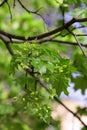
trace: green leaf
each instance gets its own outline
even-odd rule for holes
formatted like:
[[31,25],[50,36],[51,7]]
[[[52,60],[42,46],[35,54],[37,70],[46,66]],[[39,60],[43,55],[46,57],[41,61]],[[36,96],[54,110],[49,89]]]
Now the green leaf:
[[72,79],[72,82],[75,83],[74,89],[76,90],[81,89],[82,93],[83,94],[84,94],[87,87],[87,76],[79,76],[77,77]]
[[74,61],[73,65],[76,67],[77,71],[84,75],[86,75],[87,73],[87,59],[83,54],[79,54],[79,52],[77,55],[77,52],[74,56]]
[[81,130],[87,130],[86,126],[85,128],[84,126]]
[[66,76],[60,75],[56,75],[56,77],[51,76],[52,87],[55,88],[56,92],[58,96],[62,93],[60,92],[64,92],[67,96],[68,94],[67,87],[69,86],[68,82],[69,84],[69,80]]
[[63,2],[63,0],[55,0],[58,4],[62,4]]
[[81,115],[82,117],[82,115],[86,115],[87,117],[87,108],[85,107],[82,108],[78,106],[77,109],[77,113]]
[[42,66],[39,71],[41,75],[45,73],[46,73],[46,66]]
[[13,106],[5,104],[0,104],[0,115],[4,115],[8,114],[11,115],[15,112],[15,108]]

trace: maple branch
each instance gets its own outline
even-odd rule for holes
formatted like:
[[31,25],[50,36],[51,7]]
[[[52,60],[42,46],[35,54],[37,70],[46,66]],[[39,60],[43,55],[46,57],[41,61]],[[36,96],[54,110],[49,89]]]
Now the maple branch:
[[[53,35],[57,34],[59,32],[63,31],[65,29],[67,30],[71,25],[77,22],[87,22],[87,18],[83,18],[79,19],[75,18],[72,18],[71,20],[66,23],[65,22],[62,26],[58,27],[57,28],[52,30],[39,35],[34,36],[30,37],[29,36],[26,40],[25,36],[20,36],[5,32],[5,31],[0,30],[0,39],[3,41],[7,48],[10,54],[13,56],[14,54],[10,47],[10,44],[8,43],[13,43],[13,40],[17,40],[21,42],[21,41],[23,42],[27,41],[29,42],[33,40],[39,40],[37,41],[42,40],[44,40],[42,39],[48,38]],[[35,78],[40,85],[44,88],[45,88],[48,93],[50,93],[48,87],[46,83],[45,83],[32,72],[31,68],[27,68],[29,69],[25,69],[26,72],[34,78]],[[64,104],[60,100],[57,96],[54,96],[54,100],[58,102],[56,103],[59,103],[67,110],[73,115],[83,124],[86,129],[87,127],[87,126],[81,119],[77,114],[72,111]],[[34,12],[32,11],[30,11],[26,8],[25,7],[21,2],[20,0],[18,0],[18,1],[22,7],[23,8],[28,12],[31,13],[35,13],[39,15],[40,16],[37,12],[38,12],[38,10]],[[80,43],[79,43],[77,38],[75,34],[72,35],[75,37],[76,42],[75,45],[76,43],[80,46],[80,49],[82,50],[83,54],[84,52],[81,46],[80,45]],[[0,5],[0,7],[4,5],[7,1],[8,0],[4,0]],[[9,10],[10,10],[10,6],[8,5],[9,6]],[[15,2],[15,0],[14,0],[14,4]],[[62,40],[61,43],[63,43]],[[68,42],[67,43],[68,45]]]
[[[54,99],[55,101],[60,104],[69,112],[81,122],[86,129],[87,127],[87,126],[81,119],[77,114],[78,113],[75,113],[66,106],[55,94]],[[32,70],[30,68],[25,70],[28,74],[29,74],[34,78],[35,78],[40,85],[44,88],[45,88],[48,93],[50,94],[50,92],[46,83],[45,83],[33,73],[32,74]]]
[[4,43],[11,56],[15,55],[14,54],[13,50],[11,49],[10,44],[12,42],[11,39],[9,39],[6,37],[0,34],[0,38]]
[[[87,126],[81,119],[77,114],[78,113],[75,113],[66,106],[55,94],[54,99],[54,100],[60,104],[69,112],[74,116],[82,123],[85,128],[87,128]],[[39,84],[45,89],[46,89],[46,90],[50,95],[50,92],[46,83],[45,83],[33,73],[31,68],[27,68],[29,69],[24,69],[26,72],[27,73],[33,77],[35,79],[36,79]],[[9,43],[7,47],[7,48],[12,56],[14,55],[14,53],[10,51],[9,47]],[[5,41],[4,42],[5,44]]]
[[[39,44],[42,44],[48,42],[54,42],[60,44],[64,44],[69,45],[78,46],[77,42],[64,41],[63,40],[51,39],[52,38],[48,39],[38,41]],[[87,48],[87,44],[80,43],[80,45],[86,48]]]
[[49,37],[56,34],[61,31],[63,31],[63,30],[68,28],[73,24],[77,22],[87,22],[87,18],[75,19],[77,18],[72,18],[72,19],[63,25],[57,28],[45,33],[38,35],[30,37],[29,36],[26,40],[25,36],[13,35],[15,34],[8,33],[4,31],[0,30],[0,34],[1,34],[9,38],[19,40],[27,41],[38,40]]

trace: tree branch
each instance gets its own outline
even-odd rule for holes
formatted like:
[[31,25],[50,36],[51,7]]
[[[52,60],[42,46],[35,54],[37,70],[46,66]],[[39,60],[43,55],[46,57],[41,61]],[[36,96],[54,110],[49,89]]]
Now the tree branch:
[[84,51],[83,49],[76,36],[76,34],[75,34],[71,31],[68,29],[67,29],[73,36],[75,39],[77,43],[83,54],[87,59],[87,56]]
[[14,54],[14,53],[10,46],[11,40],[12,39],[9,39],[6,37],[0,34],[0,38],[4,43],[11,56],[15,55]]
[[41,8],[35,11],[28,10],[23,4],[20,0],[18,0],[19,3],[24,10],[29,13],[35,14],[41,17],[46,24],[45,20],[38,12]]
[[[47,39],[38,41],[39,45],[40,44],[47,42],[54,42],[60,44],[65,44],[69,45],[78,46],[77,42],[72,42],[60,40],[54,39],[49,38],[51,39]],[[82,46],[86,48],[87,48],[87,44],[84,44],[80,43],[81,45]]]
[[[63,31],[65,29],[67,30],[71,25],[77,22],[87,22],[87,18],[82,18],[80,19],[74,18],[72,19],[66,23],[63,23],[65,24],[61,26],[48,32],[46,32],[42,34],[30,37],[29,36],[26,40],[25,36],[20,36],[5,32],[1,30],[0,31],[0,39],[3,41],[7,48],[9,52],[13,57],[14,53],[11,49],[10,46],[9,42],[10,43],[12,43],[14,39],[15,40],[21,41],[23,42],[27,41],[29,42],[33,40],[39,40],[37,41],[42,40],[44,40],[42,39],[47,40],[44,38],[49,38],[49,37],[58,33],[59,32]],[[29,69],[25,69],[26,72],[34,78],[35,78],[40,85],[45,89],[46,89],[46,90],[50,95],[50,92],[46,83],[45,83],[32,72],[31,68],[27,68]],[[57,96],[54,96],[54,100],[58,102],[56,103],[59,103],[67,110],[73,115],[83,124],[86,129],[87,127],[87,126],[81,119],[77,114],[72,111],[64,104],[63,104]],[[23,8],[29,13],[35,13],[39,15],[40,16],[37,12],[38,12],[37,10],[36,12],[30,11],[26,8],[25,7],[21,2],[20,0],[18,0],[18,1],[22,7]],[[78,44],[80,47],[80,43],[79,43],[77,38],[76,35],[72,35],[75,37],[76,43],[74,44]],[[4,0],[0,5],[1,6],[3,6],[7,1],[8,0]],[[79,48],[82,50],[83,54],[84,52],[81,47]],[[64,42],[68,44],[71,42]],[[55,40],[53,41],[58,42],[58,39],[57,41]],[[63,43],[62,40],[61,43]],[[72,41],[71,43],[73,44]],[[15,0],[14,1],[15,3]]]
[[0,34],[2,34],[7,37],[10,38],[14,39],[19,40],[27,41],[38,40],[49,37],[56,34],[61,31],[63,31],[63,30],[68,28],[73,24],[77,22],[87,22],[87,18],[78,19],[74,18],[72,19],[63,25],[55,29],[54,29],[51,31],[38,35],[30,37],[27,38],[27,40],[24,36],[20,36],[8,33],[4,31],[0,30]]
[[10,15],[10,19],[12,20],[12,15],[10,6],[7,0],[6,4],[7,3]]
[[0,5],[0,7],[4,5],[7,1],[8,0],[3,0],[3,1]]
[[13,56],[14,54],[13,50],[11,48],[9,42],[8,44],[5,42],[4,42],[8,51],[9,51],[10,55]]
[[[63,103],[62,102],[55,94],[54,99],[55,101],[60,104],[69,112],[74,116],[82,123],[85,128],[87,128],[87,126],[81,119],[78,115],[71,110]],[[48,88],[47,84],[42,81],[41,80],[41,79],[37,77],[33,72],[32,74],[32,70],[30,68],[28,69],[24,70],[34,78],[37,80],[37,81],[42,87],[46,89],[46,90],[50,95],[50,92]]]

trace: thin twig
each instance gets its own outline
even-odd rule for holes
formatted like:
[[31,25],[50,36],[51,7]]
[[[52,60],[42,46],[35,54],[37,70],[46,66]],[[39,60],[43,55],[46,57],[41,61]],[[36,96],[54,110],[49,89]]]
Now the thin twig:
[[14,53],[10,46],[11,40],[12,39],[9,39],[6,37],[0,34],[0,39],[4,42],[6,47],[12,57],[14,54]]
[[77,42],[77,43],[79,46],[84,56],[87,58],[87,56],[84,51],[82,47],[77,38],[75,34],[74,35],[75,39]]
[[[85,128],[87,128],[87,126],[81,119],[78,115],[71,110],[63,103],[62,104],[62,100],[61,102],[60,99],[56,96],[54,96],[54,100],[58,102],[60,104],[68,111],[73,115],[82,123]],[[50,92],[48,88],[47,84],[42,81],[41,80],[41,79],[37,77],[34,73],[32,73],[31,69],[28,69],[24,71],[26,71],[26,72],[36,79],[39,84],[44,88],[45,88],[48,93],[50,94]]]
[[7,1],[8,0],[4,0],[0,5],[0,7],[4,5]]
[[29,13],[35,14],[41,17],[45,23],[46,23],[44,18],[42,17],[43,16],[38,13],[41,8],[37,9],[36,11],[32,11],[26,8],[20,0],[18,0],[19,3],[24,10]]
[[[51,42],[49,43],[53,42],[52,43],[54,42],[60,44],[64,44],[69,45],[78,46],[77,42],[64,41],[62,40],[53,39],[53,37],[51,38],[40,40],[39,39],[38,44],[43,44],[47,42]],[[6,41],[7,45],[8,43],[12,44],[10,43],[15,44],[24,44],[26,42],[23,40],[12,40],[12,41],[8,39],[2,35],[0,35],[0,38],[3,42],[3,40]],[[87,43],[82,44],[84,43],[80,43],[81,45],[82,46],[86,48],[87,48]],[[33,42],[28,42],[31,43]]]
[[75,34],[71,31],[68,29],[67,29],[74,37],[77,43],[83,54],[87,59],[87,56],[84,51],[83,49],[76,36],[76,34]]
[[29,42],[36,39],[38,40],[49,37],[58,33],[59,32],[63,31],[63,30],[68,28],[73,24],[76,22],[87,22],[87,18],[83,18],[79,19],[74,18],[72,19],[63,25],[55,29],[45,33],[38,35],[30,37],[29,36],[26,40],[25,36],[20,36],[8,33],[4,31],[0,30],[0,34],[2,34],[8,37],[9,38],[20,40],[29,41]]
[[71,110],[63,103],[55,96],[54,95],[54,99],[60,104],[68,111],[81,122],[86,129],[87,127],[87,126],[81,119],[78,115]]
[[60,8],[62,13],[62,17],[63,25],[65,24],[65,11],[63,5],[61,5]]
[[11,49],[10,44],[8,44],[4,42],[8,51],[9,51],[10,55],[13,56],[14,54],[13,50]]
[[[40,44],[48,42],[54,42],[60,44],[65,44],[69,45],[78,46],[77,42],[73,42],[60,40],[54,39],[48,38],[50,39],[41,40],[37,42]],[[81,45],[82,46],[86,48],[87,48],[87,44],[84,44],[80,43]]]
[[79,36],[77,37],[82,36],[87,36],[87,34],[76,34],[76,36]]
[[7,0],[6,4],[7,3],[10,15],[10,19],[12,20],[12,15],[10,6]]
[[16,5],[16,0],[14,0],[13,3],[13,9]]

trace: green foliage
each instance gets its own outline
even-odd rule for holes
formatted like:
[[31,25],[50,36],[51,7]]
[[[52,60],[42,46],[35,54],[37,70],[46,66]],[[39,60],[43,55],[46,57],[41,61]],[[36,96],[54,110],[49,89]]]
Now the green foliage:
[[[63,92],[64,90],[65,94],[68,94],[67,89],[65,88],[67,88],[69,84],[68,84],[70,79],[70,75],[74,70],[72,66],[71,67],[71,63],[70,60],[64,57],[64,58],[59,55],[59,52],[57,52],[54,50],[50,48],[48,49],[46,46],[42,45],[43,46],[36,44],[31,44],[31,45],[28,43],[26,43],[22,46],[24,47],[21,47],[20,51],[17,51],[15,55],[13,57],[11,61],[11,68],[12,68],[11,72],[14,73],[15,69],[18,68],[18,64],[19,65],[24,69],[33,68],[33,72],[37,74],[37,78],[39,76],[44,80],[46,81],[48,79],[47,83],[51,85],[52,87],[56,89],[56,93],[59,95],[60,95],[62,90]],[[56,85],[55,83],[56,81]]]
[[87,108],[86,107],[84,108],[77,107],[77,113],[81,115],[87,115]]
[[82,74],[82,75],[86,75],[87,73],[87,61],[86,57],[82,56],[84,55],[78,53],[77,55],[77,52],[74,56],[74,66],[78,69],[76,70]]
[[84,127],[80,130],[86,130],[87,128]]
[[87,87],[87,76],[77,76],[77,77],[72,79],[72,82],[76,83],[75,84],[75,88],[74,86],[75,90],[81,89],[83,95],[84,93],[85,95],[85,90]]
[[[0,39],[0,130],[44,130],[51,127],[55,130],[60,130],[61,124],[60,120],[53,120],[51,116],[52,108],[51,108],[54,97],[56,94],[59,98],[62,91],[68,96],[67,88],[69,87],[69,83],[73,81],[75,90],[81,89],[82,93],[84,94],[87,87],[87,59],[81,54],[77,48],[63,45],[59,42],[57,43],[53,42],[49,42],[41,44],[37,42],[37,39],[30,42],[26,41],[25,43],[20,42],[19,46],[16,41],[10,45],[14,52],[14,56],[12,58],[10,55],[2,41]],[[9,0],[8,1],[11,7],[12,19],[11,21],[9,11],[7,4],[0,8],[0,29],[13,34],[19,35],[23,35],[26,39],[29,37],[41,34],[48,30],[44,22],[39,15],[34,14],[23,11],[20,6],[16,2],[16,6],[13,10],[13,1]],[[73,4],[74,7],[70,15],[75,17],[82,18],[87,17],[87,11],[82,8],[82,3],[87,6],[87,1],[77,0],[37,0],[30,1],[26,0],[25,1],[21,0],[24,4],[30,10],[35,10],[35,11],[39,10],[39,12],[43,17],[47,15],[46,12],[49,12],[55,8],[57,10],[60,17],[57,22],[58,26],[62,25],[63,21],[61,14],[62,14],[64,10],[66,14],[71,8]],[[63,30],[58,36],[55,40],[62,40],[71,42],[75,42],[74,38],[69,33],[67,36],[67,30]],[[87,109],[78,108],[77,112],[81,115],[87,115]],[[47,90],[48,88],[49,94],[38,82],[38,78],[47,85]],[[87,40],[84,38],[79,38],[80,42],[84,42]],[[79,76],[74,77],[71,73],[79,73]],[[27,71],[29,68],[31,71],[31,75],[28,74]],[[83,32],[78,30],[78,34]],[[69,27],[72,31],[73,26]],[[45,19],[50,21],[52,19]],[[86,25],[87,23],[82,23]],[[36,79],[33,77],[36,76]],[[82,129],[85,130],[85,128]]]
[[74,86],[75,90],[81,89],[83,95],[85,92],[86,87],[87,89],[87,60],[83,55],[78,53],[77,55],[77,52],[74,56],[74,60],[73,63],[74,67],[78,68],[77,69],[77,72],[79,72],[79,76],[73,77],[72,76],[72,81],[75,85],[75,88]]
[[1,104],[0,107],[0,115],[2,115],[11,114],[11,115],[15,112],[15,108],[9,105],[3,104]]

